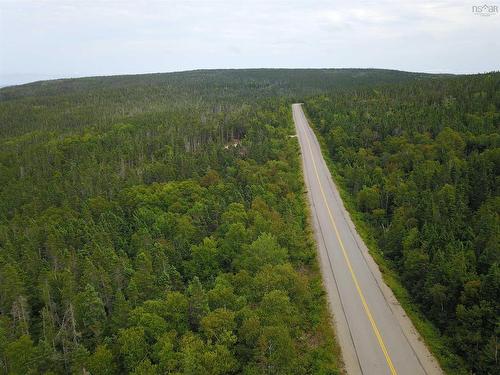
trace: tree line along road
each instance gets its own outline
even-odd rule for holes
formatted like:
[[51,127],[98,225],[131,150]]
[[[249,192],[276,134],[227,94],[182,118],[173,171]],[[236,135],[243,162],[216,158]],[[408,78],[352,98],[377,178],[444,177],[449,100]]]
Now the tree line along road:
[[292,108],[295,125],[301,149],[304,174],[311,210],[312,218],[324,282],[347,372],[351,374],[367,374],[371,375],[386,374],[416,374],[443,374],[437,362],[425,346],[412,324],[395,298],[391,290],[384,284],[380,272],[355,228],[347,212],[344,207],[321,152],[320,146],[313,131],[310,127],[300,104],[293,104]]

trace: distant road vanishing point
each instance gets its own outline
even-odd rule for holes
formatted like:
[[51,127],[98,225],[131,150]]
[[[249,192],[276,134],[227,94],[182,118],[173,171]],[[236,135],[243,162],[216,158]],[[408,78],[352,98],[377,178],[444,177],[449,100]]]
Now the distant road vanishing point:
[[308,192],[315,235],[318,246],[323,278],[335,324],[338,340],[340,344],[347,373],[370,375],[387,374],[396,375],[442,374],[441,369],[422,341],[412,324],[390,290],[383,281],[379,269],[369,254],[365,244],[359,236],[344,206],[322,155],[320,147],[315,135],[308,123],[300,104],[293,104],[292,108],[295,125],[301,149],[305,181]]

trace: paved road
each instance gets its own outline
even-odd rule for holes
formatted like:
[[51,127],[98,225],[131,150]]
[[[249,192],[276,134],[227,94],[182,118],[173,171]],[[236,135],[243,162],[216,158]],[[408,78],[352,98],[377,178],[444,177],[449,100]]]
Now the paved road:
[[315,234],[319,250],[323,278],[327,292],[336,330],[347,372],[351,374],[377,375],[382,374],[443,374],[435,360],[423,344],[414,328],[390,290],[383,282],[378,268],[369,254],[344,207],[322,156],[318,142],[305,117],[300,104],[293,104],[293,115],[302,153],[305,180],[308,191]]

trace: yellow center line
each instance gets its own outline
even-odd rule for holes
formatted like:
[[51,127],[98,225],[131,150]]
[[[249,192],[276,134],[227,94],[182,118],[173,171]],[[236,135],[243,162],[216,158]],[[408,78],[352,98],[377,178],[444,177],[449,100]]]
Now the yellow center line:
[[352,267],[350,260],[340,236],[338,229],[327,201],[326,196],[321,183],[318,171],[313,154],[312,149],[308,135],[305,134],[314,170],[324,202],[328,212],[330,220],[339,243],[345,260],[355,286],[362,303],[365,312],[371,324],[372,328],[387,362],[387,363],[392,375],[398,375],[389,355],[386,347],[379,330],[372,315],[364,296]]

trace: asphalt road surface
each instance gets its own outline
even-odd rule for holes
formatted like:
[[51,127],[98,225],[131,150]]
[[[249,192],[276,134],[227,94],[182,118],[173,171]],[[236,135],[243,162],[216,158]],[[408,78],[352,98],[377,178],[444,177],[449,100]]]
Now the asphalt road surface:
[[307,188],[316,239],[318,246],[324,284],[326,289],[338,339],[348,374],[364,374],[368,375],[389,374],[442,374],[436,361],[422,342],[417,332],[390,290],[384,283],[378,268],[358,234],[343,204],[321,153],[319,144],[305,117],[300,104],[292,104],[293,116],[301,149],[305,181]]

